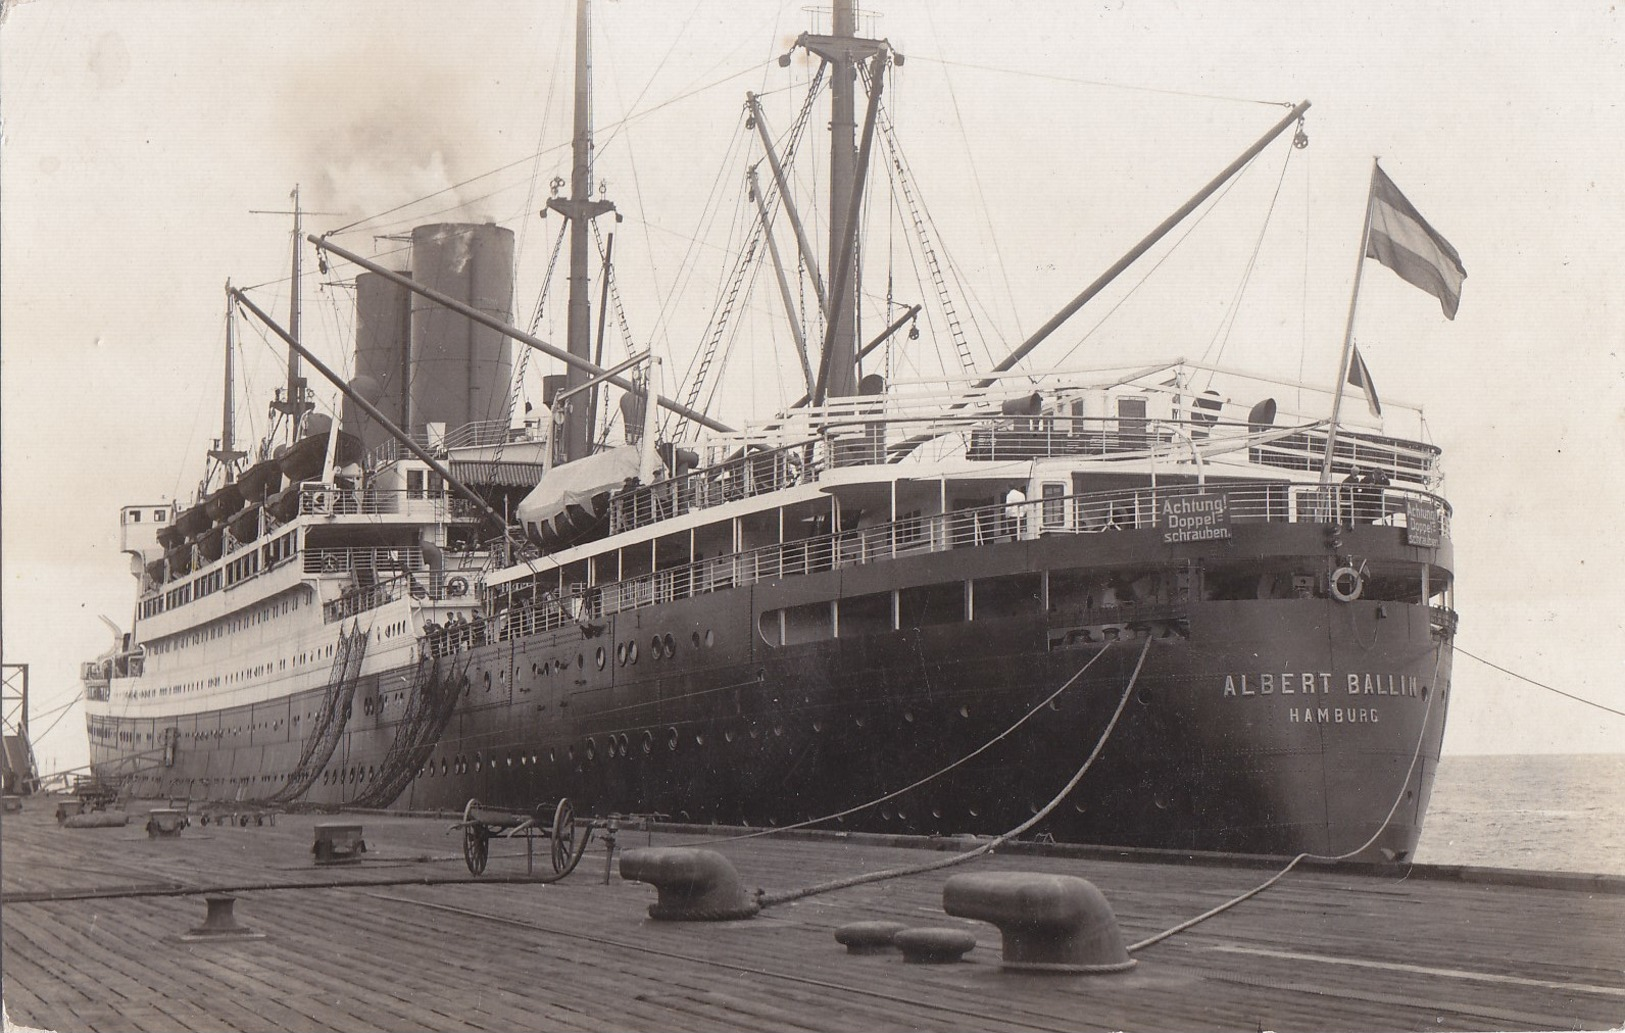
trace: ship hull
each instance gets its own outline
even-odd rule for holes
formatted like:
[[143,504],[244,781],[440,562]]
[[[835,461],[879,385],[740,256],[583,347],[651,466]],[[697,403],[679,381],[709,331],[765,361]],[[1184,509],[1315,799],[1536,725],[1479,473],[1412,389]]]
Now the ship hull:
[[[299,799],[314,803],[351,804],[390,779],[402,784],[395,807],[458,809],[469,799],[523,809],[567,795],[582,813],[660,814],[684,822],[781,826],[843,812],[920,783],[895,798],[826,822],[831,828],[917,834],[1002,833],[1049,809],[1031,833],[1062,841],[1179,850],[1404,858],[1413,852],[1425,812],[1449,702],[1449,634],[1421,602],[1332,598],[1180,599],[1111,606],[1051,598],[1032,612],[910,623],[871,632],[845,625],[790,643],[774,617],[837,599],[873,598],[887,584],[974,581],[978,573],[1109,567],[1139,558],[1151,539],[1126,533],[1102,557],[1099,536],[1024,542],[772,580],[610,615],[601,621],[445,650],[442,656],[358,679],[351,715],[330,761]],[[222,798],[268,798],[287,783],[302,751],[295,716],[319,714],[333,688],[237,709],[163,720],[129,728],[132,743],[176,736],[174,755],[142,777],[153,792]],[[427,670],[461,696],[423,750],[401,750],[402,731]],[[1256,550],[1293,553],[1313,545],[1309,528],[1258,529]],[[1393,529],[1368,529],[1366,549],[1396,552]],[[1168,553],[1170,571],[1189,562]]]

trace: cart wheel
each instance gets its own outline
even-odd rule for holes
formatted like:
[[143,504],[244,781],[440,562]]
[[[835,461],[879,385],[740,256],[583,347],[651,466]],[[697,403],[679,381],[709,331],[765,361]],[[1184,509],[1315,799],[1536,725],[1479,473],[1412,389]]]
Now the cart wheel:
[[472,824],[465,827],[463,844],[465,860],[471,875],[480,876],[486,868],[489,854],[488,833],[483,825]]
[[551,860],[555,873],[562,873],[568,865],[574,852],[575,840],[574,808],[568,798],[562,798],[556,807],[551,834]]

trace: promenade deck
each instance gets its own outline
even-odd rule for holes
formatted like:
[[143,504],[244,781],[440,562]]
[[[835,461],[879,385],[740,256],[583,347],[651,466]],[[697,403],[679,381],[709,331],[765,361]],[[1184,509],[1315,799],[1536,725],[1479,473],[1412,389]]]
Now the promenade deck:
[[[59,829],[50,798],[30,798],[0,824],[4,999],[12,1022],[53,1030],[1302,1030],[1516,1030],[1614,1028],[1625,1019],[1625,879],[1469,869],[1297,869],[1264,893],[1189,931],[1138,952],[1133,970],[1108,976],[1047,976],[1001,971],[999,930],[942,913],[942,885],[953,872],[1013,870],[1075,874],[1093,881],[1111,901],[1127,942],[1139,941],[1257,885],[1273,872],[1253,859],[1203,859],[1199,864],[1113,851],[1011,848],[959,867],[806,898],[734,923],[652,922],[653,888],[606,875],[606,850],[595,841],[576,873],[556,885],[526,885],[524,844],[494,840],[487,874],[470,878],[450,818],[347,814],[365,826],[366,860],[353,866],[315,867],[311,853],[315,825],[332,816],[280,814],[275,825],[193,825],[175,839],[148,839],[141,804],[126,827]],[[959,845],[876,837],[778,836],[736,842],[689,829],[620,832],[620,846],[703,845],[726,854],[749,886],[778,892],[855,874],[918,863]],[[969,929],[978,946],[956,965],[912,965],[895,955],[849,956],[832,938],[836,927],[866,918]],[[237,892],[237,918],[264,939],[200,944],[178,940],[205,915],[199,892],[219,887]],[[551,870],[540,842],[536,870]]]

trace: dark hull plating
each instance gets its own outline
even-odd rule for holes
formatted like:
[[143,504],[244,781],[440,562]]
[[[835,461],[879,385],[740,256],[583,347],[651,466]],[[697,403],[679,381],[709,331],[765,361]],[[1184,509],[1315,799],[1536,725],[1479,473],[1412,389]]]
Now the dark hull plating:
[[[962,553],[893,560],[738,588],[616,614],[589,631],[573,627],[464,649],[441,661],[451,677],[466,679],[462,697],[437,743],[394,802],[400,808],[459,808],[469,799],[523,808],[568,795],[582,813],[660,813],[678,821],[780,826],[841,811],[911,785],[998,738],[977,756],[893,800],[828,823],[830,827],[929,834],[1000,833],[1028,819],[1058,795],[1103,738],[1100,754],[1078,785],[1035,830],[1058,840],[1184,850],[1342,854],[1378,835],[1365,857],[1406,857],[1419,836],[1445,723],[1450,677],[1450,637],[1421,602],[1332,598],[1181,599],[1133,609],[1052,603],[1035,611],[772,645],[763,634],[764,617],[787,607],[942,579],[1130,562],[1201,563],[1196,548],[1159,546],[1153,536],[1126,534],[1009,543]],[[203,797],[268,797],[285,783],[301,752],[291,717],[321,709],[322,692],[237,710],[121,725],[138,741],[176,727],[173,761],[145,778],[153,791]],[[405,670],[363,677],[339,748],[303,799],[334,804],[355,800],[380,778],[407,704]],[[1236,547],[1262,555],[1313,554],[1321,534],[1307,527],[1238,528]],[[1365,554],[1428,561],[1388,527],[1349,532]],[[1050,704],[1043,703],[1093,659],[1093,665]],[[1106,730],[1126,691],[1129,698],[1114,729]]]

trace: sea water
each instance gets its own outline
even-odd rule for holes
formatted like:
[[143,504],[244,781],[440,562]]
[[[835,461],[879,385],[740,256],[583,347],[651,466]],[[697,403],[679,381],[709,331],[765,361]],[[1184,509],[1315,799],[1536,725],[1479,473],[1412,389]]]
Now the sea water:
[[1415,859],[1419,863],[1615,874],[1625,876],[1625,754],[1583,754],[1575,755],[1447,755],[1441,758]]

